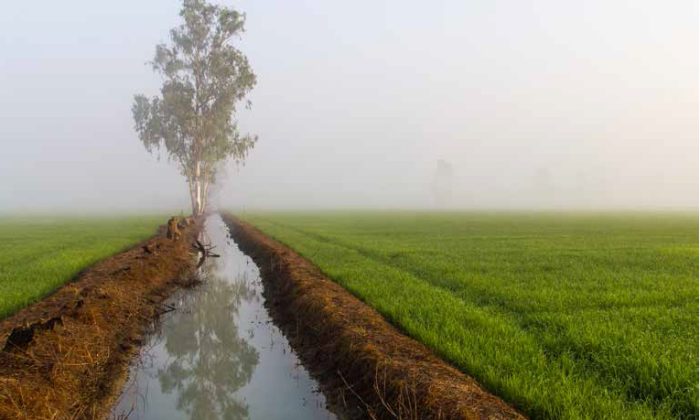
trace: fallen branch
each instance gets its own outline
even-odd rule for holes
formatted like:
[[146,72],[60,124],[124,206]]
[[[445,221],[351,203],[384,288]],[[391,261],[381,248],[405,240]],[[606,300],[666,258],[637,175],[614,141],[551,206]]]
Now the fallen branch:
[[193,248],[199,251],[200,255],[201,253],[200,259],[197,265],[197,268],[201,267],[206,259],[206,258],[210,257],[217,258],[221,255],[211,252],[216,247],[212,245],[206,245],[197,239],[195,241],[192,245]]

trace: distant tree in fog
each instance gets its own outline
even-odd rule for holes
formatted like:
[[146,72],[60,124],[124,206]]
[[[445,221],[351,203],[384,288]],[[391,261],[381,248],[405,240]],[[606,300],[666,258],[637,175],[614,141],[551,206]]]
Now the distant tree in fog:
[[446,207],[451,203],[453,186],[453,170],[452,165],[447,161],[440,158],[437,162],[433,184],[433,192],[435,200],[435,204],[439,207]]
[[234,9],[209,4],[201,0],[184,0],[180,14],[183,23],[170,31],[171,44],[158,44],[152,65],[154,70],[164,78],[160,96],[150,98],[136,94],[132,109],[136,130],[147,151],[152,152],[164,149],[170,159],[176,161],[188,182],[193,214],[202,214],[206,208],[209,187],[215,180],[217,169],[229,158],[241,163],[257,140],[257,136],[244,135],[239,132],[234,116],[238,105],[257,82],[245,55],[231,44],[231,39],[240,37],[244,29],[245,16]]

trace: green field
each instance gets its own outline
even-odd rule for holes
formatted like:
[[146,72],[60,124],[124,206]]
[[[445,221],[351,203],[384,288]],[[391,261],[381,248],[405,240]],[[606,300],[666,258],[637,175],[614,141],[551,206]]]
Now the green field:
[[386,318],[529,415],[538,418],[697,418],[698,412],[698,214],[590,213],[326,213],[247,213],[242,217],[303,254],[331,277],[381,312]]
[[87,218],[51,217],[0,217],[0,320],[25,306],[42,298],[72,278],[82,269],[154,234],[156,227],[165,220],[162,216],[132,217],[91,217]]

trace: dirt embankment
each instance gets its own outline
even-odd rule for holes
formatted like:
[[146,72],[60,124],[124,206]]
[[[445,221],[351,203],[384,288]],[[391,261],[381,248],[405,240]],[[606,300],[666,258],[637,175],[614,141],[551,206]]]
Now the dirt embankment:
[[157,236],[85,270],[74,281],[67,284],[45,299],[0,322],[0,419],[45,418],[57,419],[98,418],[108,414],[109,404],[123,381],[130,357],[141,343],[144,332],[155,316],[167,309],[160,304],[176,286],[190,283],[196,260],[193,255],[191,245],[200,225],[196,224],[185,229],[183,237],[177,241],[166,239],[162,228]]
[[382,318],[381,315],[322,274],[315,266],[285,246],[267,237],[255,228],[231,215],[223,216],[240,248],[252,257],[260,268],[266,287],[266,295],[272,316],[283,329],[304,362],[321,382],[326,394],[334,404],[345,405],[351,400],[364,411],[363,415],[373,418],[455,419],[523,419],[522,415],[498,398],[484,390],[473,380],[434,355],[425,346],[402,334]]

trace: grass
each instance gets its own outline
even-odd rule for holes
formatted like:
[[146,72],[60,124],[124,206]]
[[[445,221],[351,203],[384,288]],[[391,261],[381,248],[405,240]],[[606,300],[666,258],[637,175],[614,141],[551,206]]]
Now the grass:
[[164,217],[156,216],[140,217],[131,216],[127,217],[93,217],[80,219],[65,217],[0,217],[0,319],[5,318],[23,307],[44,297],[71,279],[81,270],[155,233],[156,227],[164,221]]
[[295,249],[334,279],[410,335],[534,418],[698,418],[698,214],[588,213],[335,213],[249,213],[242,216],[270,235]]

